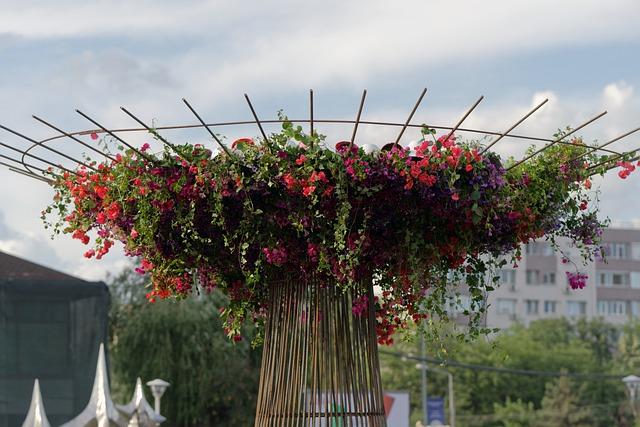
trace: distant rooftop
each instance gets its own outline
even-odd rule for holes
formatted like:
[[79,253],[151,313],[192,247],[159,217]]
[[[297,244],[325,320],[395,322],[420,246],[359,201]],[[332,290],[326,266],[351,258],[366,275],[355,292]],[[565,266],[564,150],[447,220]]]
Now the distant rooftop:
[[40,265],[0,251],[0,280],[7,279],[27,279],[32,281],[49,280],[47,281],[55,280],[72,281],[79,282],[83,280]]

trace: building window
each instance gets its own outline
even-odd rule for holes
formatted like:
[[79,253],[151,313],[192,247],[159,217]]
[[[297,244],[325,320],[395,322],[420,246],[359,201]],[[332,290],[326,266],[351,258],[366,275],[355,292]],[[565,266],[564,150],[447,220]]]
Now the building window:
[[538,314],[538,300],[525,300],[526,304],[526,310],[527,314]]
[[545,284],[554,284],[556,283],[555,272],[547,272],[542,275],[542,283]]
[[544,313],[548,314],[552,314],[556,312],[556,301],[550,301],[548,300],[544,302]]
[[525,251],[526,255],[550,256],[553,256],[554,254],[553,248],[551,246],[548,242],[531,242],[526,244]]
[[640,272],[630,272],[630,284],[632,288],[640,288]]
[[526,270],[526,283],[529,284],[538,284],[539,282],[539,278],[540,274],[539,270]]
[[629,244],[625,243],[615,242],[609,242],[602,245],[606,257],[613,259],[629,259],[630,257]]
[[597,305],[598,310],[598,314],[604,316],[619,316],[626,315],[627,311],[627,306],[626,301],[622,300],[599,300]]
[[509,285],[515,284],[516,275],[516,271],[513,269],[500,269],[497,273],[499,277],[502,284],[511,284]]
[[640,316],[640,301],[632,301],[631,304],[631,313],[633,317],[637,317]]
[[516,300],[512,299],[498,299],[497,302],[497,308],[498,314],[515,314],[515,308]]
[[586,314],[586,302],[582,301],[567,301],[566,305],[567,309],[567,315],[572,316],[582,316]]
[[630,274],[627,272],[602,271],[597,274],[597,284],[601,286],[612,287],[629,286],[630,282]]

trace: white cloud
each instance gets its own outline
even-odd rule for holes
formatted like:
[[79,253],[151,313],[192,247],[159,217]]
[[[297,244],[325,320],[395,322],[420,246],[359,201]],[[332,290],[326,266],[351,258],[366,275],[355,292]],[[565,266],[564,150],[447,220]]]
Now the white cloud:
[[609,84],[603,89],[603,102],[605,106],[609,106],[611,108],[618,108],[623,107],[628,100],[633,96],[634,88],[623,81]]

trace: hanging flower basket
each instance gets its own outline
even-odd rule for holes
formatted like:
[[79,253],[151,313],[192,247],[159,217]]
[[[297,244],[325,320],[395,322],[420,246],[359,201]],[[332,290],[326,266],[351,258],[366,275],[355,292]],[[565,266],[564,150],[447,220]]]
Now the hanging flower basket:
[[[457,290],[463,283],[471,297],[468,334],[482,333],[479,321],[485,309],[484,298],[498,281],[492,272],[509,262],[518,263],[521,245],[534,238],[569,238],[586,260],[598,253],[603,222],[599,220],[589,177],[611,166],[578,138],[567,139],[561,134],[543,150],[527,152],[526,162],[502,158],[479,140],[460,140],[452,130],[437,136],[436,131],[424,125],[421,140],[406,148],[391,142],[382,151],[369,144],[359,147],[351,140],[337,143],[334,150],[317,132],[308,133],[282,116],[282,131],[259,138],[242,138],[218,151],[198,144],[172,144],[151,128],[151,134],[165,145],[164,151],[152,154],[148,143],[137,149],[123,146],[104,163],[89,160],[76,170],[48,170],[55,193],[53,204],[42,214],[47,226],[90,245],[84,257],[101,259],[117,241],[123,242],[127,255],[141,259],[137,272],[150,275],[153,283],[147,299],[178,298],[218,289],[228,296],[228,304],[222,311],[228,337],[239,341],[242,322],[255,322],[265,342],[256,425],[319,425],[337,419],[385,425],[376,344],[391,344],[395,331],[432,316],[443,318],[459,296]],[[584,287],[585,276],[577,271],[569,276],[571,287]],[[624,179],[635,167],[621,155]]]

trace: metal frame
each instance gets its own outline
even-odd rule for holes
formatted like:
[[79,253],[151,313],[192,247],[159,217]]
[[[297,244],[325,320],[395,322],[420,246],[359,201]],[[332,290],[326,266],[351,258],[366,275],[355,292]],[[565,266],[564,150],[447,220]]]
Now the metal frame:
[[[32,144],[24,150],[15,145],[0,141],[0,145],[20,154],[20,158],[16,159],[0,153],[1,158],[17,163],[15,166],[4,162],[0,163],[14,172],[49,183],[52,181],[42,175],[46,172],[43,168],[33,163],[34,160],[73,174],[75,170],[62,165],[59,160],[37,156],[31,153],[37,147],[43,148],[56,155],[74,163],[76,167],[95,169],[92,165],[49,146],[51,142],[67,138],[111,160],[112,156],[83,141],[79,137],[94,133],[109,135],[149,161],[155,160],[124,140],[120,135],[135,132],[151,132],[163,143],[175,151],[176,146],[160,135],[158,131],[184,129],[205,128],[210,135],[225,152],[231,153],[210,128],[217,127],[225,127],[250,124],[257,124],[263,139],[269,140],[263,125],[281,123],[280,119],[260,120],[247,94],[243,94],[254,120],[247,120],[206,123],[186,99],[181,99],[200,123],[150,127],[124,107],[120,107],[122,111],[137,122],[142,127],[134,127],[109,129],[80,110],[75,111],[98,128],[71,132],[62,130],[39,117],[33,115],[34,119],[59,133],[40,140],[29,137],[6,126],[0,125],[0,128]],[[504,132],[462,127],[462,124],[484,98],[482,95],[453,126],[437,125],[427,125],[434,129],[448,131],[448,136],[452,136],[455,131],[496,137],[481,151],[484,153],[505,137],[539,143],[544,142],[544,146],[510,166],[509,170],[516,167],[556,144],[573,144],[565,140],[567,137],[605,115],[606,111],[596,116],[558,138],[552,139],[520,134],[512,134],[511,131],[528,119],[549,100],[544,100]],[[353,146],[359,124],[386,127],[399,127],[400,131],[392,145],[399,146],[402,137],[407,128],[421,128],[424,124],[415,124],[411,121],[427,91],[425,87],[404,123],[361,119],[367,91],[363,92],[355,120],[343,119],[320,119],[314,117],[314,91],[309,91],[309,118],[297,119],[290,119],[291,122],[302,124],[309,123],[312,136],[316,131],[317,124],[350,124],[354,125],[349,143]],[[590,168],[595,174],[599,171],[598,167],[605,166],[605,171],[616,167],[616,160],[636,154],[638,150],[620,152],[606,148],[611,144],[629,136],[640,130],[640,126],[598,146],[584,145],[590,150],[572,160],[576,160],[592,152],[599,151],[612,155],[609,159]]]

